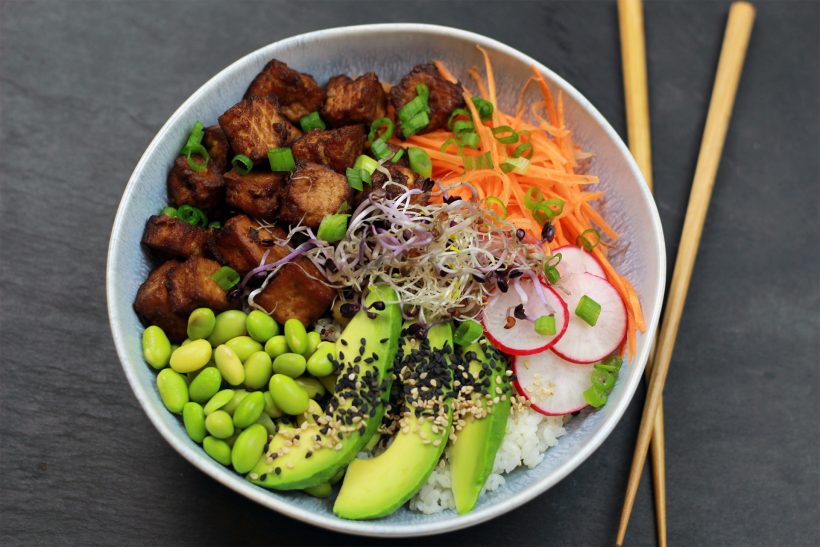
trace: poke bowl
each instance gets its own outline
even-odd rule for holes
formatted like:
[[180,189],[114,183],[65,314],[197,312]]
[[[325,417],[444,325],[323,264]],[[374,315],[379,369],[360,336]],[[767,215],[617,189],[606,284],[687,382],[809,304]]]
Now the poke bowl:
[[[429,535],[459,529],[499,516],[538,496],[569,474],[597,449],[617,424],[639,384],[660,314],[665,276],[663,235],[654,201],[628,149],[602,115],[570,84],[535,60],[492,39],[453,28],[416,24],[378,24],[315,31],[276,42],[239,59],[204,84],[170,117],[144,153],[127,184],[112,230],[107,265],[107,300],[113,338],[125,374],[144,411],[166,441],[202,472],[257,503],[313,525],[346,533],[383,537]],[[489,419],[492,440],[457,451],[459,435]],[[376,487],[368,476],[398,481],[407,463],[415,475],[392,488]],[[244,325],[230,337],[216,332],[239,314]],[[253,175],[261,178],[251,194],[242,194]],[[218,185],[222,193],[214,206],[208,193]],[[274,140],[258,144],[259,126],[265,131]],[[456,477],[456,469],[472,469],[470,477]],[[218,379],[211,391],[203,371]],[[214,170],[218,184],[201,181]]]

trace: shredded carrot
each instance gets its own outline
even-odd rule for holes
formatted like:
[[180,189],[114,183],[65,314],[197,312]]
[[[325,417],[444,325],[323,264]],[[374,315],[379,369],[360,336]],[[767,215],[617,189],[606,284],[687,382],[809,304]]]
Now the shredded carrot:
[[[598,183],[598,177],[578,172],[579,161],[591,157],[575,144],[565,119],[564,97],[560,91],[554,97],[549,85],[536,67],[532,67],[533,75],[524,84],[518,95],[513,116],[498,109],[496,83],[489,55],[483,48],[477,47],[483,56],[485,78],[475,66],[468,72],[480,96],[495,106],[491,121],[474,123],[479,142],[477,150],[466,149],[461,151],[454,145],[442,149],[443,144],[454,136],[451,131],[443,129],[411,137],[406,143],[424,149],[432,159],[433,175],[442,185],[458,182],[467,182],[475,188],[479,201],[494,196],[507,205],[507,221],[540,240],[542,227],[525,204],[525,196],[530,188],[536,188],[547,199],[561,199],[564,203],[563,211],[552,220],[556,232],[552,243],[544,245],[553,249],[565,245],[576,245],[580,235],[589,229],[596,229],[604,239],[591,251],[601,263],[608,279],[622,297],[627,310],[627,331],[626,350],[631,355],[635,354],[637,331],[644,332],[646,328],[638,295],[627,278],[616,271],[607,258],[607,250],[619,236],[591,203],[604,198],[603,192],[589,191],[589,186]],[[524,173],[515,172],[505,173],[500,165],[522,141],[532,144],[530,163]],[[524,131],[529,136],[512,145],[501,144],[492,134],[492,128],[506,124],[518,132]],[[464,157],[488,154],[492,159],[492,167],[465,172]],[[472,98],[474,94],[465,89],[464,99],[473,120],[480,120]],[[544,100],[527,101],[526,96],[530,84],[536,84]],[[445,79],[455,83],[457,78],[439,61],[433,63]],[[473,197],[468,187],[458,187],[450,192],[466,199]],[[525,119],[527,102],[531,121]]]

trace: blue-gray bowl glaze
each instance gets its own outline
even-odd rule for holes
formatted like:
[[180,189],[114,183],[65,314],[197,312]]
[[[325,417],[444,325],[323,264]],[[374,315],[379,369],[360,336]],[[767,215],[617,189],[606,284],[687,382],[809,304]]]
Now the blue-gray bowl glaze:
[[[581,464],[609,435],[630,402],[645,365],[661,308],[665,276],[665,257],[662,231],[654,201],[624,143],[597,110],[566,81],[530,57],[492,39],[453,28],[416,24],[382,24],[330,29],[292,37],[257,50],[230,65],[198,89],[165,123],[138,163],[126,187],[112,228],[107,265],[107,296],[110,322],[116,349],[129,382],[142,407],[163,437],[188,461],[224,485],[265,506],[305,522],[346,533],[384,537],[429,535],[467,527],[508,512],[547,490]],[[614,264],[631,279],[641,299],[648,328],[639,338],[636,354],[624,368],[606,406],[597,412],[580,414],[568,424],[568,432],[535,469],[521,468],[506,476],[505,486],[482,496],[473,512],[460,517],[450,510],[429,516],[403,509],[382,520],[362,522],[341,520],[331,512],[332,502],[296,493],[275,493],[255,486],[211,459],[186,434],[178,418],[164,408],[156,390],[154,373],[141,357],[141,334],[143,329],[131,307],[137,289],[149,271],[149,262],[139,246],[145,220],[166,204],[166,174],[196,119],[212,125],[223,111],[240,100],[250,81],[271,58],[278,58],[298,70],[310,73],[322,84],[338,73],[356,74],[374,70],[382,80],[395,82],[415,64],[434,59],[442,60],[459,79],[469,85],[468,68],[484,66],[477,44],[488,51],[497,79],[500,108],[512,109],[519,90],[535,66],[553,87],[564,93],[566,117],[577,143],[595,155],[589,171],[599,176],[606,198],[603,210],[607,219],[621,235],[621,245]]]

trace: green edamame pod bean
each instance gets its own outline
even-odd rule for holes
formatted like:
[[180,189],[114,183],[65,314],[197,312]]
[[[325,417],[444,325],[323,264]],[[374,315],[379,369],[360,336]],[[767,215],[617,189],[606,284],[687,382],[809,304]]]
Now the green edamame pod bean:
[[233,414],[233,422],[235,427],[242,429],[246,428],[255,422],[263,412],[265,405],[264,394],[260,391],[256,391],[248,394],[239,404]]
[[231,459],[234,469],[239,473],[244,474],[250,471],[256,464],[262,455],[268,437],[268,433],[264,427],[258,424],[253,424],[239,434],[233,446],[231,454]]
[[265,391],[264,394],[265,404],[264,413],[273,418],[277,418],[283,415],[282,411],[277,407],[269,391]]
[[215,319],[215,325],[212,332],[207,340],[215,347],[222,344],[235,337],[244,335],[246,331],[246,317],[245,313],[238,310],[228,310],[217,315]]
[[279,333],[279,325],[272,317],[259,310],[253,310],[248,314],[246,322],[246,328],[249,335],[255,340],[264,344],[271,338]]
[[172,350],[170,342],[163,330],[155,324],[146,328],[142,337],[142,345],[144,360],[155,369],[162,369],[168,366]]
[[216,347],[214,351],[214,357],[216,365],[226,382],[233,386],[241,385],[245,380],[244,368],[241,361],[234,351],[225,344]]
[[183,408],[183,421],[186,431],[191,439],[198,443],[202,443],[207,434],[205,423],[205,417],[203,407],[199,404],[195,402],[187,402]]
[[303,324],[298,319],[292,318],[286,321],[284,325],[284,335],[291,351],[298,354],[303,354],[306,352],[308,345],[307,333]]
[[206,436],[203,441],[203,447],[206,453],[215,460],[223,465],[227,466],[231,464],[231,447],[224,441],[211,436]]
[[263,389],[267,384],[272,374],[272,361],[269,355],[264,351],[258,351],[253,354],[244,362],[245,376],[245,386],[252,389]]
[[324,376],[318,379],[330,394],[335,394],[335,386],[337,381],[338,375],[331,375],[327,376]]
[[209,434],[220,439],[226,439],[234,434],[235,428],[231,416],[223,410],[218,410],[208,415],[205,419],[205,426]]
[[204,403],[211,399],[219,390],[222,380],[221,374],[216,367],[210,366],[201,370],[191,382],[189,386],[189,391],[190,399],[198,403]]
[[173,413],[181,413],[185,404],[189,401],[188,387],[184,377],[175,371],[169,368],[165,368],[160,371],[157,377],[157,385],[160,396],[167,409]]
[[236,389],[233,398],[221,409],[232,415],[238,407],[241,402],[247,397],[248,393],[245,389]]
[[293,378],[301,376],[304,372],[306,368],[306,361],[303,355],[296,353],[286,353],[277,357],[273,362],[272,367],[274,372],[278,374],[285,374]]
[[205,340],[193,340],[187,344],[182,346],[173,352],[170,357],[170,364],[171,368],[180,373],[185,373],[195,371],[200,369],[207,365],[211,357],[212,349],[209,343]]
[[303,413],[307,410],[309,403],[309,398],[306,392],[289,376],[282,374],[274,374],[270,381],[269,387],[273,400],[277,407],[287,414],[292,415],[298,415]]
[[273,359],[283,354],[288,352],[288,346],[284,335],[275,335],[265,343],[265,350],[269,355]]
[[205,339],[209,337],[213,331],[216,323],[215,313],[210,308],[197,308],[189,315],[187,327],[187,332],[188,338],[192,340]]
[[269,435],[275,435],[278,430],[276,425],[268,414],[262,413],[255,423],[261,425],[265,428]]
[[243,363],[246,360],[254,353],[263,350],[263,346],[252,338],[246,335],[235,337],[224,344],[232,349]]
[[206,416],[222,408],[230,402],[235,395],[235,391],[231,389],[224,389],[215,394],[204,406],[204,412]]
[[295,378],[296,383],[302,387],[311,399],[315,399],[319,398],[325,394],[325,389],[321,382],[315,378],[306,376]]
[[326,482],[327,483],[322,483],[312,487],[306,488],[303,490],[305,493],[314,497],[323,498],[329,497],[332,493],[332,487],[330,483]]
[[311,356],[315,351],[321,342],[321,336],[318,332],[312,331],[307,334],[307,347],[303,354],[306,358]]
[[334,372],[334,366],[329,358],[335,357],[335,344],[331,342],[321,342],[311,356],[307,359],[307,370],[312,375],[319,378],[330,375]]

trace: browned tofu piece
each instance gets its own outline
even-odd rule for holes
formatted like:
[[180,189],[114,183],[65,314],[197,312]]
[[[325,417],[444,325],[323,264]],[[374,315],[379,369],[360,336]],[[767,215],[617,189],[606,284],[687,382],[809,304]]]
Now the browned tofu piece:
[[285,116],[293,123],[298,123],[301,118],[312,112],[319,110],[324,100],[324,93],[312,76],[293,70],[280,60],[272,59],[263,69],[252,82],[245,93],[245,98],[273,96],[277,99]]
[[325,215],[336,213],[344,202],[349,203],[354,193],[347,181],[346,177],[325,166],[314,163],[300,163],[292,173],[283,193],[280,219],[293,225],[300,223],[313,229],[317,229]]
[[345,173],[346,169],[354,164],[357,157],[363,153],[366,140],[365,129],[363,125],[352,125],[330,130],[315,130],[307,133],[293,143],[292,150],[295,160],[305,162],[311,162],[325,165],[340,173]]
[[399,83],[391,88],[390,99],[397,112],[403,106],[417,96],[417,84],[422,83],[426,84],[429,90],[429,97],[428,101],[431,111],[429,115],[430,121],[428,125],[418,133],[422,133],[445,127],[449,117],[454,109],[465,106],[461,85],[451,83],[444,78],[433,64],[416,65],[409,74],[403,77]]
[[263,291],[255,297],[254,302],[272,314],[275,320],[281,324],[291,318],[297,318],[307,327],[327,312],[338,292],[322,282],[323,276],[310,260],[304,257],[299,257],[281,268],[274,276]]
[[260,171],[241,175],[232,170],[224,174],[226,186],[226,204],[231,208],[239,210],[259,219],[271,221],[275,219],[280,207],[282,188],[284,184],[284,174],[280,173]]
[[211,239],[209,246],[215,257],[222,263],[230,266],[243,276],[251,270],[259,266],[266,251],[269,253],[264,263],[274,262],[284,257],[290,252],[289,248],[275,244],[276,238],[284,239],[287,233],[276,227],[268,229],[262,228],[257,223],[245,215],[238,215],[229,219],[224,225]]
[[166,285],[166,278],[169,271],[181,264],[175,260],[169,260],[153,270],[139,288],[133,306],[135,311],[145,326],[155,325],[161,328],[172,342],[180,342],[187,336],[187,318],[175,314],[170,306],[169,295]]
[[239,102],[233,106],[219,117],[219,124],[225,134],[233,152],[247,156],[257,165],[267,164],[268,158],[267,153],[269,149],[283,147],[301,135],[300,131],[285,118],[275,98],[271,97],[252,97]]
[[164,215],[152,215],[146,223],[142,239],[142,244],[161,255],[168,257],[176,257],[184,259],[193,256],[202,256],[208,254],[207,244],[213,230],[192,225],[182,220]]
[[212,162],[224,173],[230,165],[229,162],[230,147],[226,137],[223,131],[219,125],[212,125],[204,129],[203,139],[202,143],[208,152]]
[[[412,189],[419,188],[425,193],[412,195],[409,202],[419,205],[427,205],[429,198],[429,191],[432,187],[433,181],[419,175],[406,166],[399,164],[393,164],[388,162],[387,168],[391,175],[392,181]],[[372,177],[372,183],[369,187],[365,184],[365,192],[368,194],[375,191],[383,190],[387,199],[395,199],[401,195],[404,191],[398,186],[391,184],[387,184],[387,177],[382,173],[376,170]]]
[[171,309],[177,314],[186,317],[195,309],[201,307],[206,307],[211,309],[216,313],[229,309],[238,308],[241,303],[239,299],[229,300],[226,292],[212,279],[212,275],[222,267],[218,262],[207,258],[195,256],[169,270],[167,274],[166,281]]
[[199,172],[191,169],[185,156],[178,156],[167,178],[167,188],[170,201],[174,206],[189,205],[202,209],[207,215],[221,209],[224,202],[225,187],[221,170],[214,162],[209,161],[206,169]]
[[368,125],[377,119],[385,116],[387,112],[387,95],[376,74],[370,71],[354,80],[345,75],[335,76],[329,80],[326,86],[326,98],[321,112],[323,120],[332,126],[337,126],[356,123],[364,123]]

